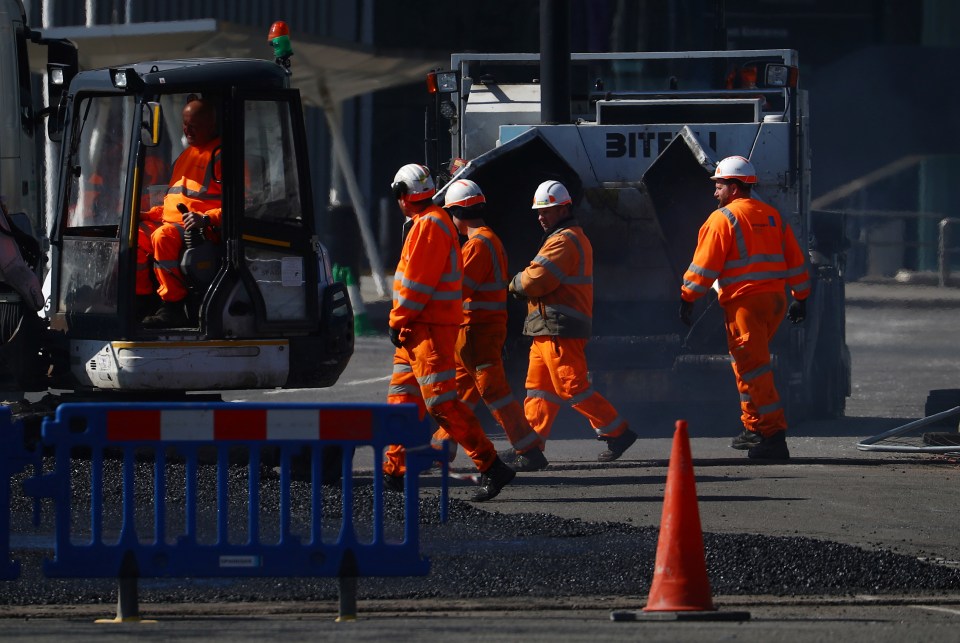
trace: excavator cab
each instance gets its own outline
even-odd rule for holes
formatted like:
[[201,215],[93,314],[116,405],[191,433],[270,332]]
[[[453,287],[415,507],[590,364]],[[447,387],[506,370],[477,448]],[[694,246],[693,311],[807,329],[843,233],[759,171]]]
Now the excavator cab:
[[[197,59],[138,63],[126,67],[80,72],[73,80],[64,102],[64,132],[59,169],[59,188],[51,226],[50,339],[53,357],[53,385],[59,389],[196,390],[329,386],[337,380],[353,351],[352,312],[345,285],[333,281],[328,254],[318,240],[299,92],[289,87],[289,73],[278,64],[262,60]],[[172,328],[145,327],[141,320],[150,311],[137,303],[137,271],[152,270],[151,260],[138,256],[144,213],[163,202],[175,179],[170,172],[186,146],[182,120],[183,107],[195,97],[215,106],[219,143],[205,180],[216,185],[223,219],[215,241],[194,242],[185,234],[178,272],[187,291],[188,324]]]

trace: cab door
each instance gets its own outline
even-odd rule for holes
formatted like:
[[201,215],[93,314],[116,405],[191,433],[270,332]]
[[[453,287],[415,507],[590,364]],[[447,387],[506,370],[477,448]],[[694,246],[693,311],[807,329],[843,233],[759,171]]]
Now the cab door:
[[293,89],[265,93],[241,93],[236,100],[242,165],[230,162],[232,172],[243,175],[236,181],[242,192],[236,207],[242,212],[236,234],[240,274],[255,308],[256,326],[260,332],[273,331],[279,334],[308,332],[318,327],[318,266],[312,193],[310,188],[304,127],[299,93]]

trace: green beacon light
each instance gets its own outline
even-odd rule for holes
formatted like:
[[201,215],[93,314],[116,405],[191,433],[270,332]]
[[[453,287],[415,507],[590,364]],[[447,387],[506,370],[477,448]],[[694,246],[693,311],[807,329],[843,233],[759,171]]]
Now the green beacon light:
[[289,33],[289,29],[287,25],[284,21],[277,21],[272,24],[268,34],[268,42],[274,47],[275,62],[281,65],[289,72],[290,68],[290,58],[293,54]]

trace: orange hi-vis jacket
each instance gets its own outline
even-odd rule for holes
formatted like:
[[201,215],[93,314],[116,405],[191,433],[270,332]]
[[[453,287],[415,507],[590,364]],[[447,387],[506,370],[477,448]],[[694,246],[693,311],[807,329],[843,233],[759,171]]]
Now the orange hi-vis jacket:
[[589,339],[592,330],[593,276],[592,246],[576,219],[569,218],[560,222],[547,236],[537,255],[525,269],[512,278],[513,289],[528,297],[528,314],[524,322],[523,335],[534,336],[553,336]]
[[156,206],[145,212],[142,218],[147,220],[175,224],[182,224],[182,216],[177,207],[181,203],[185,204],[189,211],[200,213],[210,216],[212,226],[221,228],[222,186],[215,178],[220,176],[220,139],[215,139],[202,146],[189,146],[179,156],[174,164],[168,190],[162,205]]
[[394,278],[393,293],[393,304],[389,319],[389,326],[400,331],[414,323],[460,325],[463,319],[461,293],[463,262],[460,250],[458,233],[449,216],[441,207],[431,205],[414,217],[414,221],[404,242]]
[[501,241],[488,226],[482,226],[463,244],[462,251],[464,269],[462,290],[463,304],[463,318],[462,325],[477,324],[494,324],[505,325],[507,321],[507,259],[506,252]]
[[790,227],[775,208],[751,198],[739,198],[713,212],[700,229],[698,243],[692,262],[684,275],[681,296],[687,301],[693,301],[709,291],[715,279],[719,286],[719,301],[721,305],[742,296],[766,292],[783,292],[786,283],[790,285],[794,299],[805,300],[810,292],[810,283],[805,258]]

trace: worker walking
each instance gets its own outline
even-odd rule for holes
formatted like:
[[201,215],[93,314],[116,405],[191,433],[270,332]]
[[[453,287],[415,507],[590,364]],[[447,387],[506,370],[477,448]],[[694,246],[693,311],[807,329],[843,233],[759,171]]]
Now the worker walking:
[[[804,256],[790,227],[776,209],[751,197],[752,185],[757,183],[756,170],[750,161],[740,156],[731,156],[720,161],[712,177],[719,208],[711,213],[701,228],[693,260],[684,275],[681,289],[680,320],[691,325],[694,301],[708,291],[716,279],[719,285],[718,300],[724,311],[727,341],[741,402],[741,414],[744,430],[731,444],[734,449],[748,449],[748,457],[760,459],[789,459],[789,452],[785,438],[787,423],[774,380],[769,345],[785,314],[794,323],[802,322],[806,314],[806,300],[810,292],[810,283]],[[787,311],[785,285],[790,285],[794,300]]]
[[[139,299],[149,301],[153,288],[148,269],[148,258],[154,256],[154,273],[159,284],[157,291],[162,303],[155,314],[145,317],[142,321],[143,327],[179,327],[187,325],[188,319],[184,305],[188,292],[180,267],[180,256],[184,243],[184,232],[197,228],[204,230],[208,239],[218,240],[217,230],[221,227],[220,139],[217,133],[216,113],[212,102],[194,98],[188,101],[182,112],[183,130],[188,146],[180,155],[174,164],[168,190],[162,204],[142,213],[139,233],[136,290]],[[182,215],[180,205],[187,210]]]
[[524,406],[527,419],[544,442],[548,439],[554,421],[562,404],[566,403],[588,419],[598,439],[607,442],[607,448],[597,456],[600,463],[617,460],[638,438],[609,401],[593,389],[588,379],[585,346],[591,334],[593,299],[593,263],[592,246],[571,211],[572,200],[566,187],[558,181],[547,181],[540,184],[535,193],[533,207],[545,232],[544,241],[537,255],[524,270],[513,277],[509,285],[510,294],[528,301],[528,312],[522,332],[532,338],[526,382],[527,394]]
[[[547,465],[539,435],[530,427],[520,403],[514,397],[508,383],[501,356],[507,332],[507,255],[501,240],[484,221],[485,195],[474,181],[459,179],[446,188],[444,207],[451,216],[459,234],[467,238],[461,249],[463,260],[463,316],[455,349],[457,390],[459,398],[472,410],[482,400],[505,432],[511,445],[510,458],[503,460],[515,471],[536,471],[544,469]],[[449,438],[442,428],[434,434],[435,441]]]
[[[439,425],[461,445],[481,473],[479,487],[471,500],[480,502],[492,499],[516,476],[515,472],[502,462],[474,414],[457,397],[456,383],[455,346],[463,315],[461,295],[463,265],[457,232],[448,214],[430,201],[436,190],[428,169],[418,164],[408,164],[399,169],[391,187],[403,214],[413,220],[405,239],[394,279],[392,307],[389,318],[389,335],[396,348],[387,402],[392,403],[416,403],[422,414],[429,412]],[[401,492],[405,466],[403,448],[394,444],[387,451],[384,466],[384,484],[389,489]]]

